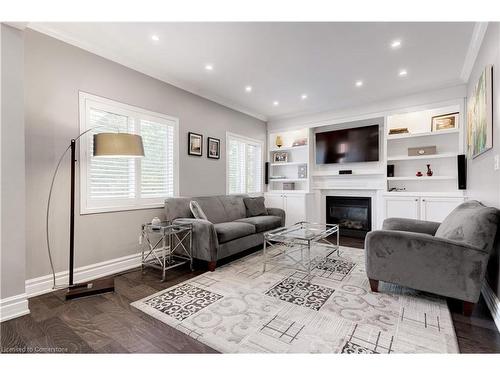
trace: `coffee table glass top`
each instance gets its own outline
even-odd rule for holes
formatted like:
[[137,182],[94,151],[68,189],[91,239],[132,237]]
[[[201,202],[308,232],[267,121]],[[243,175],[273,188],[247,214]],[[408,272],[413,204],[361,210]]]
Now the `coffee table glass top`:
[[338,224],[324,224],[304,222],[299,222],[289,227],[279,228],[264,234],[268,240],[274,240],[278,241],[285,240],[289,240],[293,239],[307,241],[316,241],[337,233],[338,229]]

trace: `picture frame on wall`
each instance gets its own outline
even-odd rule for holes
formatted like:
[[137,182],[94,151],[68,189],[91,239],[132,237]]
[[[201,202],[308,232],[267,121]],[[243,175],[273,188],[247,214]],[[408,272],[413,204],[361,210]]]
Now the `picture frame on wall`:
[[432,117],[431,126],[431,131],[436,132],[450,130],[458,128],[459,118],[459,112],[454,112],[456,113],[451,113]]
[[211,137],[207,137],[207,157],[213,159],[220,159],[220,139],[215,138]]
[[467,103],[467,142],[469,155],[475,158],[493,148],[493,65],[487,65],[481,74]]
[[203,136],[203,135],[197,133],[189,132],[188,135],[188,153],[189,155],[198,156],[202,156]]

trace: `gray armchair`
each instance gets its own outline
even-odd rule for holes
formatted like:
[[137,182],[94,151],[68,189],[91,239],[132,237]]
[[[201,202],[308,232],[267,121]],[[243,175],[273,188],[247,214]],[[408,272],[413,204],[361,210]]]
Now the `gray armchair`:
[[366,270],[372,291],[377,292],[379,280],[462,300],[464,304],[464,315],[470,315],[479,297],[489,258],[496,236],[499,219],[499,212],[496,208],[486,207],[476,201],[471,200],[460,205],[441,223],[399,218],[391,218],[384,221],[383,229],[368,233],[365,241],[366,257]]

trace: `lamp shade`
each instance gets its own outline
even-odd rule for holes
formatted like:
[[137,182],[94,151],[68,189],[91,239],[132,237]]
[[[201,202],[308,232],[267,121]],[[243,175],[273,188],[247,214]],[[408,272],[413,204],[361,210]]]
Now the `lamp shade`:
[[144,156],[144,151],[142,137],[138,135],[126,133],[99,133],[93,135],[93,143],[94,147],[93,154],[96,157],[140,157]]

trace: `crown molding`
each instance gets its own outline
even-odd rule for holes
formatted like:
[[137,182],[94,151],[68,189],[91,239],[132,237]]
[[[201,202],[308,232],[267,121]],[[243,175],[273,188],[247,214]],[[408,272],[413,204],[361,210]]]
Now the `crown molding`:
[[468,81],[474,65],[475,61],[477,57],[483,40],[488,26],[488,22],[476,22],[473,31],[471,39],[461,72],[460,77],[463,82],[467,82]]
[[92,45],[49,27],[42,23],[28,23],[27,28],[38,32],[79,48],[124,66],[161,81],[176,87],[190,93],[216,103],[225,107],[263,121],[267,121],[267,116],[263,114],[237,104],[227,99],[214,94],[208,93],[193,85],[182,82],[173,77],[163,74],[159,74],[155,73],[153,68],[147,65],[146,63],[142,64],[133,63],[105,49]]
[[3,22],[3,24],[17,29],[23,31],[27,28],[28,24],[28,22]]

